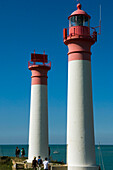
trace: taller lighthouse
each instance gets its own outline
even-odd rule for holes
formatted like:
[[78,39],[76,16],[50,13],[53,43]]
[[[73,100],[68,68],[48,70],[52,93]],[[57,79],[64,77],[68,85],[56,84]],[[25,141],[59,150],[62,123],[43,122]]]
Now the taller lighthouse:
[[63,33],[64,39],[64,44],[68,46],[68,91],[67,126],[67,157],[68,169],[71,170],[98,170],[99,166],[96,166],[95,153],[94,132],[93,113],[92,90],[91,67],[91,53],[90,49],[93,44],[97,41],[97,32],[94,30],[92,34],[90,32],[90,18],[91,18],[85,11],[81,10],[81,6],[80,2],[77,6],[77,10],[75,11],[68,17],[69,21],[69,34],[67,34],[67,29],[64,29]]
[[45,159],[45,157],[48,157],[48,104],[47,85],[47,74],[48,72],[51,68],[51,62],[48,61],[48,56],[44,54],[35,54],[35,51],[33,55],[33,52],[31,55],[31,59],[28,64],[29,71],[30,69],[32,73],[31,80],[32,78],[31,85],[31,98],[30,113],[30,117],[29,136],[29,145],[28,158],[28,162],[30,162],[34,159],[34,155],[37,159],[39,155],[40,157],[41,155],[42,159]]

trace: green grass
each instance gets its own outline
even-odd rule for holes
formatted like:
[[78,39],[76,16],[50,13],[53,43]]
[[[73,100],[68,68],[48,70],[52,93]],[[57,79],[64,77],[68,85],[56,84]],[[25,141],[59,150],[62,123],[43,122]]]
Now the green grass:
[[12,162],[10,157],[6,157],[2,156],[4,157],[0,157],[0,170],[12,170]]
[[[12,160],[14,160],[16,162],[22,162],[26,160],[28,158],[19,158],[13,157],[4,156],[0,157],[0,170],[12,170]],[[62,165],[65,163],[56,161],[52,161],[50,162],[54,164],[52,165]],[[29,169],[25,169],[28,170],[34,170],[31,168]],[[41,170],[45,170],[43,168],[43,165],[41,169]]]
[[26,160],[27,158],[28,157],[20,158],[22,157],[17,158],[19,157],[9,157],[12,159],[16,162],[21,162]]

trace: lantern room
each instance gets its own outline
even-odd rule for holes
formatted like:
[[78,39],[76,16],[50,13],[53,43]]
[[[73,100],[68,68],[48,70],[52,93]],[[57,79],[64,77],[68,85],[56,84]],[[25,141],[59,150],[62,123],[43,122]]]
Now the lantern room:
[[88,17],[83,15],[75,15],[77,16],[72,16],[69,20],[69,27],[76,26],[85,26],[89,27],[90,25],[90,21]]
[[89,36],[90,34],[90,18],[91,18],[85,11],[81,10],[81,4],[79,4],[81,3],[77,4],[77,10],[75,11],[68,17],[69,21],[69,35],[76,35],[85,36]]
[[81,5],[80,2],[77,6],[77,10],[75,11],[68,17],[69,21],[69,27],[76,26],[85,26],[90,27],[90,18],[91,18],[85,11],[81,10]]
[[[71,41],[75,40],[76,39],[88,39],[93,42],[91,43],[94,44],[97,40],[97,33],[95,29],[96,28],[90,27],[90,19],[91,19],[90,15],[88,15],[85,11],[81,10],[81,5],[79,2],[77,5],[77,10],[72,13],[68,18],[69,22],[69,28],[64,28],[63,31],[63,36],[64,42],[66,45]],[[91,33],[90,31],[91,29]]]

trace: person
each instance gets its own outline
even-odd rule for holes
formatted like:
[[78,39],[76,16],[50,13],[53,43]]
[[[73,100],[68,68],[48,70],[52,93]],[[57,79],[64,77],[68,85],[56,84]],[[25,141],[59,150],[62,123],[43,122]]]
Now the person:
[[25,155],[25,151],[23,147],[21,150],[21,157],[24,157]]
[[37,161],[35,156],[34,159],[32,162],[32,164],[33,170],[36,170],[37,165]]
[[38,156],[38,160],[37,161],[39,170],[41,169],[42,164],[42,160],[40,156]]
[[44,169],[44,170],[48,170],[48,163],[49,163],[47,159],[47,158],[46,156],[45,161],[43,161]]
[[19,157],[20,151],[20,150],[17,146],[15,152],[16,157]]
[[49,159],[50,161],[50,156],[51,150],[50,152],[50,147],[48,147]]
[[99,165],[99,170],[101,170],[100,166]]

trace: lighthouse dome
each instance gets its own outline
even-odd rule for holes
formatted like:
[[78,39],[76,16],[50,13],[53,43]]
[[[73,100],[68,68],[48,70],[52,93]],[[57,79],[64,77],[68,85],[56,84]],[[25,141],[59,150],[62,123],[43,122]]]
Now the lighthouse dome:
[[74,11],[68,18],[68,19],[73,16],[78,15],[82,15],[86,16],[90,19],[91,18],[85,11],[81,10],[81,4],[79,4],[81,3],[77,4],[77,10]]

